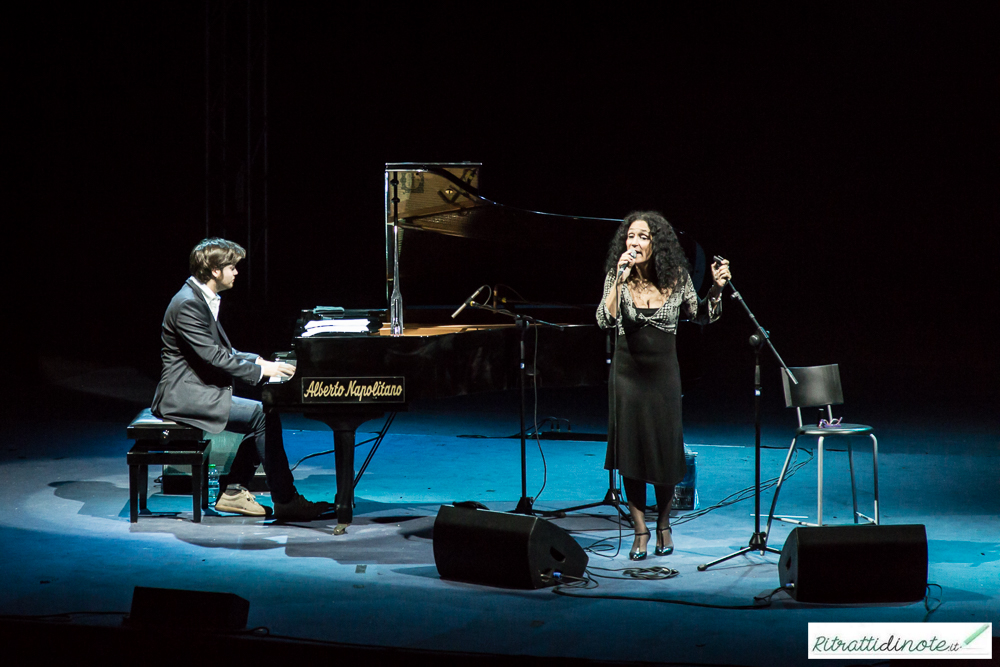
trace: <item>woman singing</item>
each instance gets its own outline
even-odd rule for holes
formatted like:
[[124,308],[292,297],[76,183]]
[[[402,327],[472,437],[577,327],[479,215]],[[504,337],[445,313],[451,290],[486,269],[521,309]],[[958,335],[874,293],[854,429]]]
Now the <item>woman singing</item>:
[[600,328],[616,327],[617,339],[609,384],[609,436],[605,468],[620,470],[635,531],[630,560],[644,560],[650,535],[644,519],[647,483],[653,484],[659,509],[655,555],[668,555],[674,551],[669,516],[675,485],[683,479],[686,471],[681,418],[681,384],[675,345],[676,331],[682,309],[689,320],[704,324],[720,317],[722,289],[731,277],[728,260],[712,263],[713,285],[706,300],[699,300],[689,274],[689,267],[672,226],[656,212],[633,212],[623,220],[609,248],[604,296],[596,314]]

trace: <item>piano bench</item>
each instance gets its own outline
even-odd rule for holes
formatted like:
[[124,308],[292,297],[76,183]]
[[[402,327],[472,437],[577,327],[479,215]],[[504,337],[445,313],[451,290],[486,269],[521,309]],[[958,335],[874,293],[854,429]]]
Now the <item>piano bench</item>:
[[[127,437],[136,442],[127,455],[129,470],[129,493],[130,523],[137,523],[140,512],[147,512],[148,465],[191,465],[192,475],[193,523],[201,522],[202,510],[208,508],[208,460],[210,452],[210,441],[205,439],[202,429],[155,417],[148,408],[140,412],[127,428]],[[193,480],[200,480],[200,484]]]

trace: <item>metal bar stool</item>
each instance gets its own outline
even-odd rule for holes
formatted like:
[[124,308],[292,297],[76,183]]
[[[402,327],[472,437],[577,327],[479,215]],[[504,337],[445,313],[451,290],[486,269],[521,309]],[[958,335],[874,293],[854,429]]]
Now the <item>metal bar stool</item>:
[[[845,439],[847,447],[853,506],[854,524],[859,523],[859,518],[877,525],[879,521],[878,461],[877,440],[871,426],[859,424],[846,424],[834,419],[831,405],[843,405],[843,395],[838,364],[821,366],[790,368],[799,384],[792,384],[786,374],[782,373],[786,406],[797,408],[798,425],[780,474],[772,501],[767,523],[768,534],[773,519],[806,526],[823,526],[824,440],[833,437]],[[813,436],[818,438],[817,453],[818,478],[817,493],[817,523],[809,523],[788,518],[774,516],[777,500],[798,440],[801,436]],[[873,447],[874,517],[869,517],[859,512],[858,507],[851,439],[860,436],[871,437]],[[825,408],[827,417],[816,425],[803,425],[802,408]]]
[[192,472],[193,523],[201,522],[202,510],[208,508],[208,459],[210,451],[210,441],[205,439],[202,429],[155,417],[148,408],[141,411],[127,428],[127,437],[136,442],[128,453],[130,523],[136,523],[140,512],[147,512],[148,465],[190,465]]

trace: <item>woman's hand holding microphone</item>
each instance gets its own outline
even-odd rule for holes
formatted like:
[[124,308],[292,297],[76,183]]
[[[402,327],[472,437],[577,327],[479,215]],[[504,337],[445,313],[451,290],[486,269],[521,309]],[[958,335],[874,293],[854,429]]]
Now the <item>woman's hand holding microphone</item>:
[[619,268],[616,281],[617,285],[625,284],[624,283],[630,275],[632,265],[634,264],[636,256],[636,252],[634,249],[630,249],[621,255],[618,264]]

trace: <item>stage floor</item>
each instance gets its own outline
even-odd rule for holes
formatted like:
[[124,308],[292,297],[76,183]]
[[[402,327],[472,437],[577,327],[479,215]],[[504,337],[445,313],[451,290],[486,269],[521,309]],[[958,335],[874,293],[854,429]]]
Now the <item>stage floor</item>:
[[[763,609],[744,609],[778,588],[777,554],[741,556],[699,573],[697,566],[747,546],[753,531],[754,429],[744,414],[712,420],[696,413],[686,424],[686,442],[697,455],[699,511],[675,513],[675,554],[634,564],[627,559],[631,531],[608,506],[553,519],[587,549],[594,589],[520,590],[441,580],[433,561],[433,523],[440,505],[473,499],[493,510],[511,510],[521,495],[519,440],[507,437],[517,430],[510,396],[431,402],[400,415],[357,488],[355,521],[344,535],[333,535],[335,519],[288,525],[208,512],[200,525],[191,522],[190,496],[163,496],[151,485],[150,509],[168,515],[128,522],[126,403],[93,418],[41,421],[28,416],[5,424],[0,455],[0,498],[7,509],[0,518],[0,552],[6,567],[0,614],[30,622],[33,616],[66,614],[74,627],[117,627],[129,610],[134,586],[229,592],[250,600],[249,628],[266,628],[271,637],[430,651],[444,663],[455,651],[490,656],[529,656],[593,661],[747,665],[806,664],[808,622],[1000,622],[1000,450],[990,429],[878,415],[882,524],[924,524],[928,537],[930,593],[926,601],[909,604],[824,605],[799,603],[778,592]],[[608,488],[603,441],[543,440],[545,473],[536,442],[528,442],[528,496],[538,496],[535,509],[552,510],[602,500]],[[780,514],[815,518],[816,461],[803,451],[798,460],[806,464],[782,488]],[[827,450],[825,514],[829,523],[849,523],[851,515],[846,453]],[[285,439],[290,461],[333,446],[329,430],[318,423],[292,417],[285,419]],[[334,500],[333,455],[308,459],[295,470],[297,489],[312,500]],[[789,442],[793,415],[768,422],[763,435],[762,474],[765,483],[778,475]],[[564,394],[564,414],[575,413],[575,433],[600,431],[603,418],[592,395]],[[869,514],[872,500],[870,445],[862,439],[856,447],[861,506]],[[650,581],[625,577],[625,568],[672,567],[678,576]],[[776,522],[768,539],[779,550],[794,526]],[[411,653],[375,653],[381,662],[412,659]],[[735,494],[743,500],[705,511]],[[773,490],[761,494],[765,515]],[[377,419],[360,430],[375,431],[382,423]],[[356,452],[359,466],[369,448]]]

